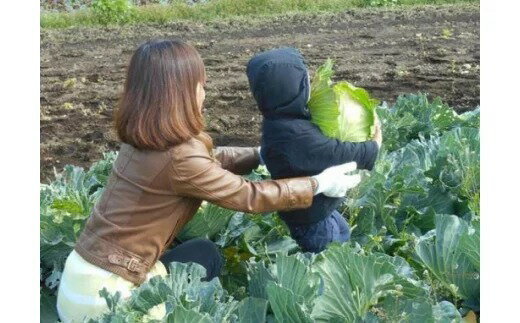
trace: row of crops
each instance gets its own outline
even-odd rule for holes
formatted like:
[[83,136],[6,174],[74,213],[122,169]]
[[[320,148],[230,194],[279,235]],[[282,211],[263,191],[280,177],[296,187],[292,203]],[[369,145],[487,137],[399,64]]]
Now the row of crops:
[[[384,105],[378,108],[378,114],[383,124],[383,147],[374,170],[366,175],[360,185],[350,192],[342,210],[352,229],[352,240],[342,245],[333,244],[325,251],[317,255],[300,252],[276,214],[244,214],[205,203],[178,238],[182,240],[206,236],[221,247],[226,263],[222,276],[208,282],[202,280],[204,268],[196,264],[171,263],[169,277],[155,277],[135,290],[130,299],[121,301],[118,296],[101,291],[111,311],[98,320],[102,322],[150,322],[149,310],[164,302],[168,311],[162,322],[456,322],[479,312],[480,298],[480,182],[480,160],[479,109],[459,115],[438,99],[429,101],[424,94],[400,96],[391,108]],[[55,297],[64,263],[96,201],[100,197],[116,153],[107,153],[102,160],[96,163],[88,170],[68,165],[52,183],[40,185],[40,225],[41,319],[48,322],[56,321]],[[269,177],[265,169],[260,168],[248,176],[252,181]]]

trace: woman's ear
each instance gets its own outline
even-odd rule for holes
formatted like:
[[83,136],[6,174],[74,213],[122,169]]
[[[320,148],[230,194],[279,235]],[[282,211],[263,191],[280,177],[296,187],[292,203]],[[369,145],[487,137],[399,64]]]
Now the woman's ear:
[[200,109],[202,110],[204,99],[205,101],[205,91],[203,85],[199,82],[197,85],[196,96],[197,94],[197,103]]

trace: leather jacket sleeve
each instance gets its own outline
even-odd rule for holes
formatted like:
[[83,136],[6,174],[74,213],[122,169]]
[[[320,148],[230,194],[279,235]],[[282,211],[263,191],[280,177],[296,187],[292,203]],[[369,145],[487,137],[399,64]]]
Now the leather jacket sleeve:
[[172,188],[176,195],[196,198],[209,201],[225,208],[252,213],[282,210],[290,210],[311,207],[313,196],[313,190],[310,176],[286,179],[251,182],[222,168],[216,160],[212,158],[202,142],[194,139],[186,143],[175,147],[171,152],[172,163],[171,168],[171,177]]
[[213,154],[216,159],[220,162],[223,168],[235,174],[242,175],[246,175],[250,173],[259,166],[260,160],[259,154],[257,148],[249,147],[218,147],[213,150]]

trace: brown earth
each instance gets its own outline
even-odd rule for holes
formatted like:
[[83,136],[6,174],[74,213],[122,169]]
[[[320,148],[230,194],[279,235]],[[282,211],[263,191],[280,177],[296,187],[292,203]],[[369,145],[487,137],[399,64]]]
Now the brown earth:
[[240,20],[209,23],[179,23],[160,25],[100,28],[79,28],[41,31],[41,90],[40,107],[41,125],[40,133],[41,181],[48,182],[52,177],[54,167],[59,170],[66,164],[86,166],[99,159],[104,151],[118,149],[118,144],[111,130],[111,116],[123,84],[125,69],[133,50],[141,43],[152,38],[180,37],[189,41],[197,47],[205,62],[208,75],[207,95],[205,104],[209,131],[218,145],[258,145],[261,119],[248,88],[245,66],[254,53],[282,45],[295,46],[303,52],[312,73],[328,56],[336,60],[336,79],[345,79],[367,89],[376,97],[392,103],[399,94],[422,92],[441,97],[458,111],[464,111],[479,105],[480,48],[479,43],[479,6],[442,6],[399,9],[353,10],[338,14],[298,15],[260,19],[254,21]]

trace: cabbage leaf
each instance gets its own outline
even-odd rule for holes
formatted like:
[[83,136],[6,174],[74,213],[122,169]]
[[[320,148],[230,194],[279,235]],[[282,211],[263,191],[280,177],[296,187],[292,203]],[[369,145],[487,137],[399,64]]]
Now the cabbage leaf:
[[334,84],[331,80],[333,72],[332,68],[333,64],[332,60],[328,59],[317,71],[313,79],[311,86],[311,95],[308,105],[311,115],[312,122],[317,125],[326,136],[344,141],[359,142],[366,141],[372,139],[375,132],[376,108],[379,104],[378,100],[372,98],[366,90],[355,86],[350,83],[343,81]]
[[437,215],[435,220],[437,225],[435,229],[420,237],[415,249],[417,257],[434,276],[457,298],[464,300],[467,307],[478,309],[480,301],[480,275],[479,270],[480,260],[480,232],[478,222],[473,225],[454,215]]
[[223,208],[211,203],[203,202],[201,206],[197,211],[193,218],[184,226],[181,232],[177,237],[180,241],[185,241],[196,238],[201,238],[214,239],[220,232],[226,228],[230,219],[238,212]]

